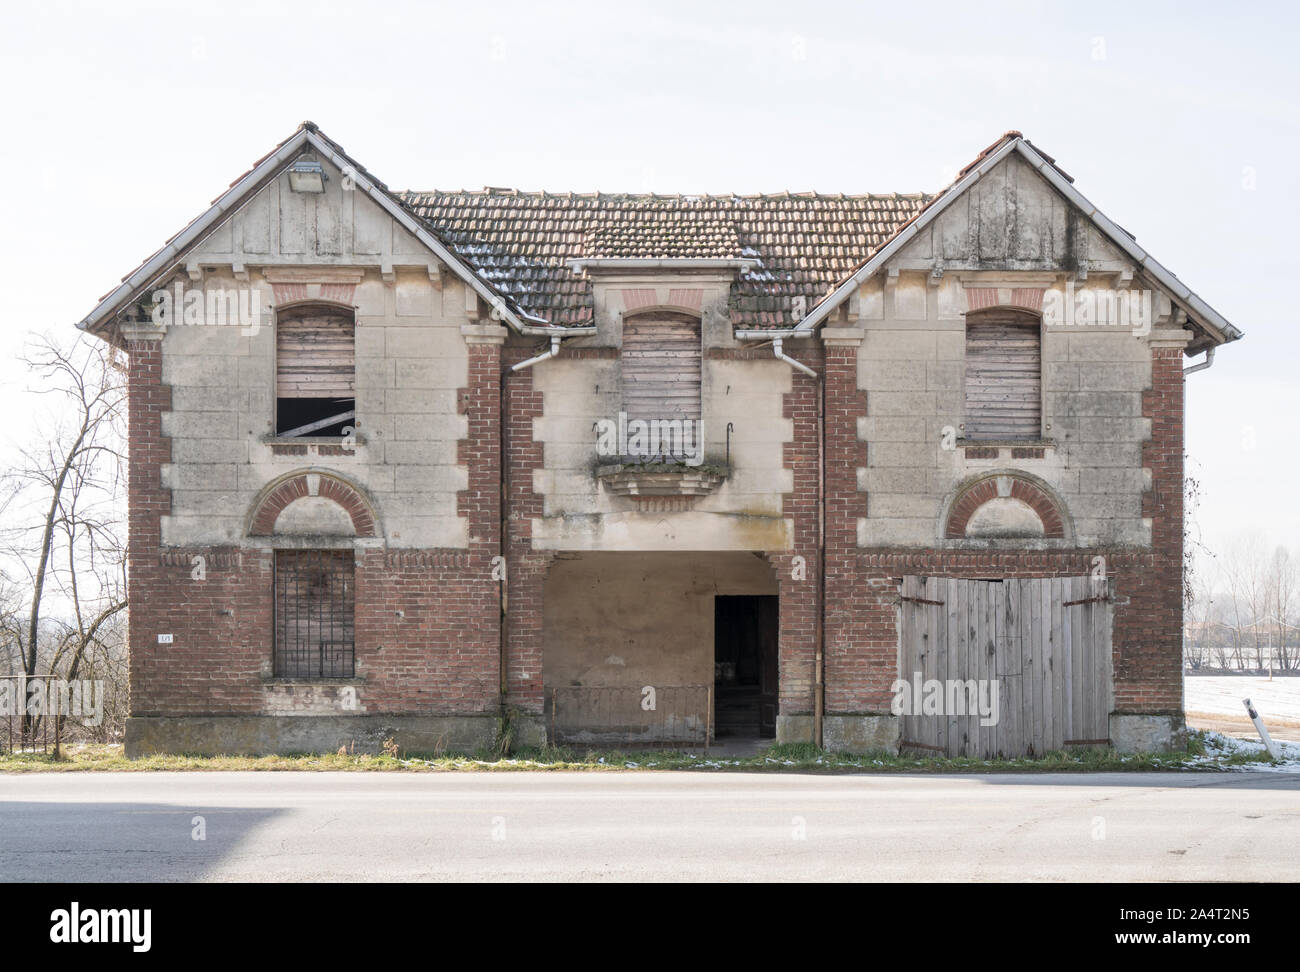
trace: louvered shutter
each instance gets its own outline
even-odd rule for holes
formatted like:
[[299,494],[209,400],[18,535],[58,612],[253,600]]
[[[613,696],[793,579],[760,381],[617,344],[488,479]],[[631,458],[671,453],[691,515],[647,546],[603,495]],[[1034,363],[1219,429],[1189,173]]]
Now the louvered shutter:
[[699,320],[687,315],[661,314],[630,317],[623,322],[622,369],[624,410],[629,420],[676,419],[698,419],[701,415],[701,342]]
[[968,317],[966,334],[965,435],[966,439],[1033,440],[1041,439],[1041,348],[1040,325],[1037,319],[1021,315],[995,313]]
[[279,317],[276,323],[277,351],[277,397],[290,399],[313,398],[345,399],[354,397],[355,351],[353,315],[340,311],[320,308],[297,312],[289,312]]

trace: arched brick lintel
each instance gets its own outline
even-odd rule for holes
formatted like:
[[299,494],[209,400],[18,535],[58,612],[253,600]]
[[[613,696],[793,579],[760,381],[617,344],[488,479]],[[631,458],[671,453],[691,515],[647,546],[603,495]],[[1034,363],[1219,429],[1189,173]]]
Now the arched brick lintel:
[[254,503],[249,522],[249,535],[254,536],[269,536],[273,534],[276,521],[283,510],[296,500],[305,497],[316,496],[332,500],[348,514],[357,537],[374,537],[378,535],[376,513],[359,489],[334,474],[314,471],[304,471],[291,474],[268,486]]
[[[983,478],[965,487],[957,496],[949,508],[944,534],[945,539],[964,539],[972,515],[985,503],[1000,496],[1020,500],[1033,509],[1042,524],[1046,539],[1066,539],[1066,519],[1057,501],[1048,490],[1025,478],[1009,473],[998,473]],[[1009,481],[1009,490],[1004,493],[999,491],[999,480]]]

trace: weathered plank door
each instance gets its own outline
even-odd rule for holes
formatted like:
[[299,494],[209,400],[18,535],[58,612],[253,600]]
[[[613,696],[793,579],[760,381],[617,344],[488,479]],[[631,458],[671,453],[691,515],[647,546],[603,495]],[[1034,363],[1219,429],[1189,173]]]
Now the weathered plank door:
[[909,683],[898,699],[906,703],[901,714],[902,746],[907,750],[984,758],[1041,755],[1056,750],[1107,743],[1112,702],[1111,607],[1106,579],[1089,577],[974,580],[909,576],[903,579],[900,600],[899,681]]

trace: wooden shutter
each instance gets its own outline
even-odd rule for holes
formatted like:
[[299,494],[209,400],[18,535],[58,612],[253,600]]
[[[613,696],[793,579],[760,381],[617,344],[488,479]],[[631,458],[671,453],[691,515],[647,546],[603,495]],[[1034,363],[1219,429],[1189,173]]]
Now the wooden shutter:
[[701,344],[699,320],[688,315],[668,314],[650,314],[626,318],[623,324],[622,369],[624,410],[629,420],[674,419],[699,419],[701,414]]
[[1041,438],[1041,342],[1039,321],[1031,316],[1004,312],[968,316],[966,333],[965,439],[1011,439],[1036,440]]
[[351,313],[329,308],[314,308],[287,312],[278,318],[276,324],[277,350],[277,398],[314,398],[345,399],[354,397],[355,352],[354,321]]

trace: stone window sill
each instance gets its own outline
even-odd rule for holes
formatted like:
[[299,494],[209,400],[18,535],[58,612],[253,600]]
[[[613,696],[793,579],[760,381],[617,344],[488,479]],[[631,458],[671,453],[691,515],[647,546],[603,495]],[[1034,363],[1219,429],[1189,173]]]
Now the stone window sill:
[[963,450],[965,459],[1008,459],[1021,460],[1046,458],[1048,453],[1056,449],[1056,441],[1052,439],[1024,440],[991,440],[959,439],[956,444]]
[[283,437],[272,434],[262,435],[260,442],[265,444],[278,445],[276,444],[287,445],[301,444],[312,445],[342,445],[346,440],[358,445],[363,445],[367,443],[367,439],[363,435],[357,434],[350,437],[338,436],[311,436]]

